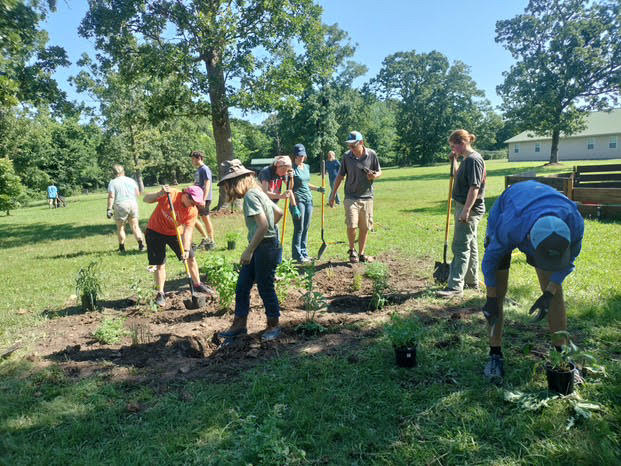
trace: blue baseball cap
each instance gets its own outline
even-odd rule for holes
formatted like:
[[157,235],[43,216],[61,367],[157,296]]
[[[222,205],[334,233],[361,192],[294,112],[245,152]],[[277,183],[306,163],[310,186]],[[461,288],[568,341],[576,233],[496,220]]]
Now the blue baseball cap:
[[537,268],[548,271],[558,271],[563,270],[569,266],[570,260],[570,244],[571,236],[569,228],[565,222],[559,218],[554,216],[543,216],[536,221],[531,228],[530,233],[530,240],[535,252],[534,260]]
[[303,144],[295,144],[293,149],[293,153],[294,157],[302,156],[306,157],[307,156],[305,148]]
[[348,138],[345,142],[345,144],[354,144],[358,142],[363,141],[363,137],[361,133],[357,131],[351,131]]

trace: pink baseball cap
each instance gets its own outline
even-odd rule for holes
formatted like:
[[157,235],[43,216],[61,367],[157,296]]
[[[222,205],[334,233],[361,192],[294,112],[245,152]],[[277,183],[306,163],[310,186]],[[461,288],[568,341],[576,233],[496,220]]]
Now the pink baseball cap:
[[198,186],[191,186],[182,191],[188,194],[195,203],[202,206],[204,205],[204,194],[203,189]]

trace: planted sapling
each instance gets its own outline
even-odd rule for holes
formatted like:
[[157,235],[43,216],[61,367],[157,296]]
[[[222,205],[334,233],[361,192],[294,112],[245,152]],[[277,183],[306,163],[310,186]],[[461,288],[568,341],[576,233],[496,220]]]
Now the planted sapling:
[[104,318],[97,330],[93,333],[93,337],[99,342],[103,344],[115,344],[120,342],[123,337],[130,333],[124,328],[125,319],[120,317],[118,318]]
[[222,308],[230,308],[234,298],[237,281],[239,273],[236,269],[234,264],[230,263],[223,257],[214,255],[207,256],[201,271],[205,276],[206,282],[215,288],[219,296],[219,303]]
[[100,273],[96,262],[91,262],[88,266],[80,268],[77,275],[75,284],[76,290],[76,296],[80,296],[83,310],[86,311],[91,310],[95,310],[98,296],[102,291]]
[[291,286],[295,286],[299,285],[300,278],[295,263],[292,259],[285,259],[277,266],[275,275],[276,281],[275,286],[277,297],[281,303],[285,301],[289,293]]
[[320,292],[314,290],[314,277],[316,273],[314,262],[313,264],[305,269],[305,277],[303,278],[306,291],[302,297],[306,314],[306,321],[296,327],[296,330],[311,334],[320,333],[326,330],[325,328],[315,320],[316,313],[328,307],[325,296]]
[[389,275],[387,267],[383,264],[378,262],[372,263],[367,266],[365,275],[373,281],[373,291],[369,307],[372,310],[380,310],[386,305],[388,301],[385,295],[385,293],[388,287],[388,281]]
[[392,313],[390,321],[385,326],[384,331],[386,336],[394,348],[397,365],[404,367],[412,367],[416,366],[416,346],[419,341],[422,334],[422,326],[417,318],[413,317],[404,317],[396,313]]

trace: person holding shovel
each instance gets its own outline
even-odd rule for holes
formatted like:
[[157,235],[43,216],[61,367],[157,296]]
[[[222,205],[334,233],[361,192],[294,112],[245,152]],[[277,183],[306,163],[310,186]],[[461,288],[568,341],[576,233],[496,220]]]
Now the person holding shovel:
[[304,163],[307,155],[303,144],[296,144],[293,151],[294,155],[293,184],[293,193],[295,201],[290,207],[294,228],[292,243],[292,259],[299,263],[307,263],[311,261],[308,252],[308,234],[311,222],[313,207],[311,189],[321,193],[325,193],[325,188],[310,183],[310,173],[309,166]]
[[[365,147],[362,133],[353,130],[345,142],[349,147],[343,158],[339,173],[335,181],[329,200],[330,207],[333,207],[336,201],[336,195],[343,179],[346,179],[345,186],[345,198],[344,202],[349,249],[348,253],[350,262],[368,262],[374,259],[365,254],[368,233],[373,224],[373,182],[380,177],[382,173],[376,152]],[[358,253],[355,248],[356,229],[360,229],[358,241],[359,247]]]
[[[453,132],[449,137],[448,141],[452,151],[449,157],[453,173],[456,173],[452,194],[455,222],[452,246],[454,256],[451,263],[447,287],[443,290],[437,292],[437,297],[446,298],[462,296],[464,287],[475,289],[479,288],[478,270],[479,266],[478,257],[478,225],[485,212],[484,198],[486,178],[486,170],[485,163],[481,155],[470,146],[476,141],[476,136],[463,129],[459,129]],[[457,167],[457,161],[461,158],[461,163]]]
[[[507,289],[512,250],[517,248],[526,254],[527,263],[535,268],[542,293],[529,310],[530,315],[536,313],[535,321],[540,321],[547,315],[550,333],[565,330],[567,325],[562,285],[564,279],[575,269],[574,262],[580,253],[584,229],[584,221],[575,203],[551,187],[535,181],[524,181],[511,186],[496,201],[489,216],[482,265],[487,291],[487,300],[482,310],[490,329],[490,357],[483,374],[492,381],[502,381],[504,374],[504,362],[501,348],[504,319],[503,304]],[[565,342],[561,341],[554,344],[560,345]]]
[[256,181],[253,171],[246,169],[238,159],[221,163],[223,176],[217,185],[222,186],[230,199],[243,199],[243,210],[248,233],[249,244],[242,254],[240,260],[241,265],[236,288],[235,315],[232,326],[227,330],[218,334],[229,343],[236,337],[247,334],[247,320],[250,308],[250,292],[255,281],[264,306],[267,318],[267,326],[262,336],[262,341],[269,341],[278,338],[280,331],[279,324],[280,308],[274,285],[276,268],[282,262],[282,248],[280,244],[276,225],[283,215],[283,211],[266,195]]
[[285,183],[286,176],[293,173],[291,160],[289,156],[285,155],[280,155],[275,157],[272,164],[261,169],[258,175],[258,179],[265,194],[276,203],[281,199],[285,199],[291,196],[291,192],[286,190],[283,194],[282,188]]
[[132,232],[137,241],[139,251],[144,251],[144,237],[139,225],[139,213],[137,199],[140,193],[137,183],[133,179],[126,176],[122,165],[116,164],[112,166],[115,178],[110,181],[108,187],[108,195],[106,216],[109,219],[114,217],[117,227],[118,247],[119,252],[124,253],[126,236],[125,229],[125,224],[129,223]]
[[198,205],[198,210],[199,216],[204,224],[204,228],[198,220],[195,226],[203,238],[198,248],[204,247],[207,250],[213,250],[216,246],[214,239],[214,231],[210,216],[210,207],[212,199],[212,174],[210,169],[204,162],[205,157],[203,151],[195,150],[190,153],[192,165],[197,169],[195,176],[195,185],[199,187],[203,190],[204,196],[203,206]]
[[[165,185],[157,192],[144,195],[143,200],[147,203],[158,203],[148,222],[146,232],[146,240],[149,265],[156,266],[155,275],[155,283],[157,288],[156,303],[159,307],[165,305],[164,287],[166,279],[166,271],[165,266],[167,245],[173,250],[180,261],[187,260],[190,274],[195,291],[206,293],[213,293],[210,289],[200,282],[199,270],[194,255],[194,250],[191,246],[192,236],[198,215],[197,206],[203,205],[205,195],[199,186],[192,186],[180,191],[172,189]],[[184,253],[182,254],[178,239],[175,221],[173,217],[168,198],[169,193],[179,226],[183,230],[181,234]]]

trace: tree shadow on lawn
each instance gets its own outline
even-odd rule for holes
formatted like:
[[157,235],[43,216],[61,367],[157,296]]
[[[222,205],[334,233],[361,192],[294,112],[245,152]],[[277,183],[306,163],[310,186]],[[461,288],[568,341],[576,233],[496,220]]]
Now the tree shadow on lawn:
[[[373,183],[392,182],[421,181],[442,180],[446,180],[448,186],[450,175],[447,163],[447,170],[445,174],[440,174],[436,173],[416,175],[392,176],[396,172],[392,172],[389,176],[379,178]],[[539,166],[535,167],[518,167],[487,170],[487,177],[501,177],[519,174],[526,172],[538,171],[543,166]]]
[[[437,215],[442,214],[446,215],[448,204],[448,200],[444,200],[435,202],[432,206],[418,208],[404,209],[400,209],[399,212],[404,213],[417,213]],[[488,215],[493,205],[499,196],[485,197],[485,203],[486,211],[484,215]],[[454,200],[452,203],[452,211],[454,211]],[[453,223],[453,219],[451,219],[451,223]],[[453,212],[450,213],[453,215]]]
[[36,223],[25,225],[0,225],[0,248],[13,248],[35,243],[39,244],[53,241],[82,238],[99,235],[109,235],[112,231],[110,225],[103,224],[83,225],[78,225],[67,223],[54,225],[47,223]]

